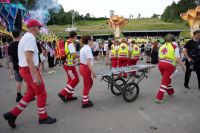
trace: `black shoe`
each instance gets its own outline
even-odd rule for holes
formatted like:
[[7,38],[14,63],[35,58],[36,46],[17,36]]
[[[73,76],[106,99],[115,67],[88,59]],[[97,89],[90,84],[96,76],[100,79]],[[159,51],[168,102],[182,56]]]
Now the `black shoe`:
[[16,102],[19,102],[23,97],[21,94],[19,95],[17,95],[16,100]]
[[190,90],[191,89],[188,85],[184,85],[184,87]]
[[10,112],[6,112],[8,113],[3,114],[4,119],[8,121],[9,126],[14,129],[16,126],[15,122],[16,118],[17,117],[13,116]]
[[51,124],[56,123],[56,118],[51,118],[49,115],[48,118],[41,120],[39,118],[39,124]]
[[58,94],[58,96],[63,102],[67,102],[67,99],[63,96],[60,94]]
[[67,101],[73,101],[79,99],[76,97],[72,97],[70,98],[66,98]]
[[82,104],[82,108],[89,108],[94,106],[94,104],[90,101],[89,100],[87,104]]

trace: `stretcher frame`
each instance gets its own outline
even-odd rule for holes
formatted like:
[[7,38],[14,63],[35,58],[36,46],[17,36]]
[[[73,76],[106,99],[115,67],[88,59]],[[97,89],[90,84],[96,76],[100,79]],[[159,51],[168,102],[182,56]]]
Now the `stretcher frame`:
[[[137,65],[125,67],[120,68],[108,69],[104,69],[97,72],[97,77],[101,77],[101,81],[104,81],[108,83],[108,89],[111,89],[111,91],[114,95],[118,96],[122,95],[125,101],[128,102],[132,102],[136,100],[139,94],[140,89],[139,86],[139,85],[144,78],[148,78],[147,74],[149,73],[151,68],[155,68],[154,67],[153,65],[146,65],[140,64],[142,65]],[[125,73],[128,73],[128,77],[126,78],[120,77],[118,76],[119,74],[121,75]],[[120,80],[121,84],[117,82],[119,82]]]

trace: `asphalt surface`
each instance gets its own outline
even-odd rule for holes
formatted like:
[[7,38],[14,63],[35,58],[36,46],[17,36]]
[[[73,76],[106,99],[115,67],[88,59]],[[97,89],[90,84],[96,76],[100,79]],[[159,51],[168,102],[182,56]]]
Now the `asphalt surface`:
[[[173,84],[176,90],[175,94],[172,98],[166,95],[163,104],[157,104],[154,102],[156,93],[160,84],[160,74],[157,68],[152,69],[150,73],[148,74],[149,78],[143,80],[140,84],[140,94],[136,101],[129,103],[125,102],[121,96],[114,96],[107,88],[107,84],[99,79],[101,78],[94,79],[94,84],[89,98],[94,102],[95,106],[93,108],[85,109],[81,109],[81,101],[83,85],[82,77],[80,78],[80,82],[75,89],[75,93],[79,99],[69,103],[63,103],[57,96],[58,91],[65,86],[67,77],[62,67],[58,66],[56,68],[56,73],[50,75],[46,73],[43,74],[48,95],[47,106],[49,115],[57,118],[57,123],[52,125],[39,125],[38,120],[36,104],[36,101],[31,102],[29,105],[19,117],[16,122],[17,128],[13,130],[8,126],[6,121],[3,119],[2,115],[16,105],[15,99],[16,97],[15,84],[15,80],[7,80],[8,72],[7,68],[0,68],[0,133],[200,133],[200,91],[198,88],[196,75],[194,72],[192,75],[190,84],[191,90],[188,90],[183,87],[184,71],[179,70],[176,78],[174,79]],[[95,64],[95,69],[99,70],[106,67],[104,60],[99,62],[101,63]]]

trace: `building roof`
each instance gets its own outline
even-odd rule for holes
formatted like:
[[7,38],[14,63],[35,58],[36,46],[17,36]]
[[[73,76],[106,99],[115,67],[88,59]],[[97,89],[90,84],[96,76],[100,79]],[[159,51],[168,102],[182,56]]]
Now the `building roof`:
[[143,31],[122,31],[122,34],[125,36],[137,36],[135,37],[140,36],[166,36],[168,34],[172,34],[176,36],[180,36],[178,35],[183,31],[181,30],[145,30]]

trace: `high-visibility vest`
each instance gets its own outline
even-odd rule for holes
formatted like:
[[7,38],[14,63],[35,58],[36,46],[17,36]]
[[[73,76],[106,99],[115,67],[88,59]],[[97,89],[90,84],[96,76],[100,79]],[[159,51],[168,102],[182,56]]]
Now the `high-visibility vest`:
[[70,52],[68,48],[68,45],[72,43],[70,40],[67,40],[65,44],[65,51],[66,57],[66,61],[65,65],[70,66],[75,66],[76,61],[72,54]]
[[140,50],[138,46],[137,45],[133,45],[132,53],[131,54],[131,58],[135,58],[133,57],[138,56],[140,55]]
[[124,43],[121,43],[119,46],[118,53],[118,57],[121,58],[128,58],[129,54],[128,45]]
[[159,57],[160,61],[169,63],[175,66],[176,65],[175,50],[175,49],[171,43],[165,43],[164,45],[160,47],[159,52]]
[[111,47],[111,58],[116,57],[117,57],[117,49],[116,51],[114,43]]

